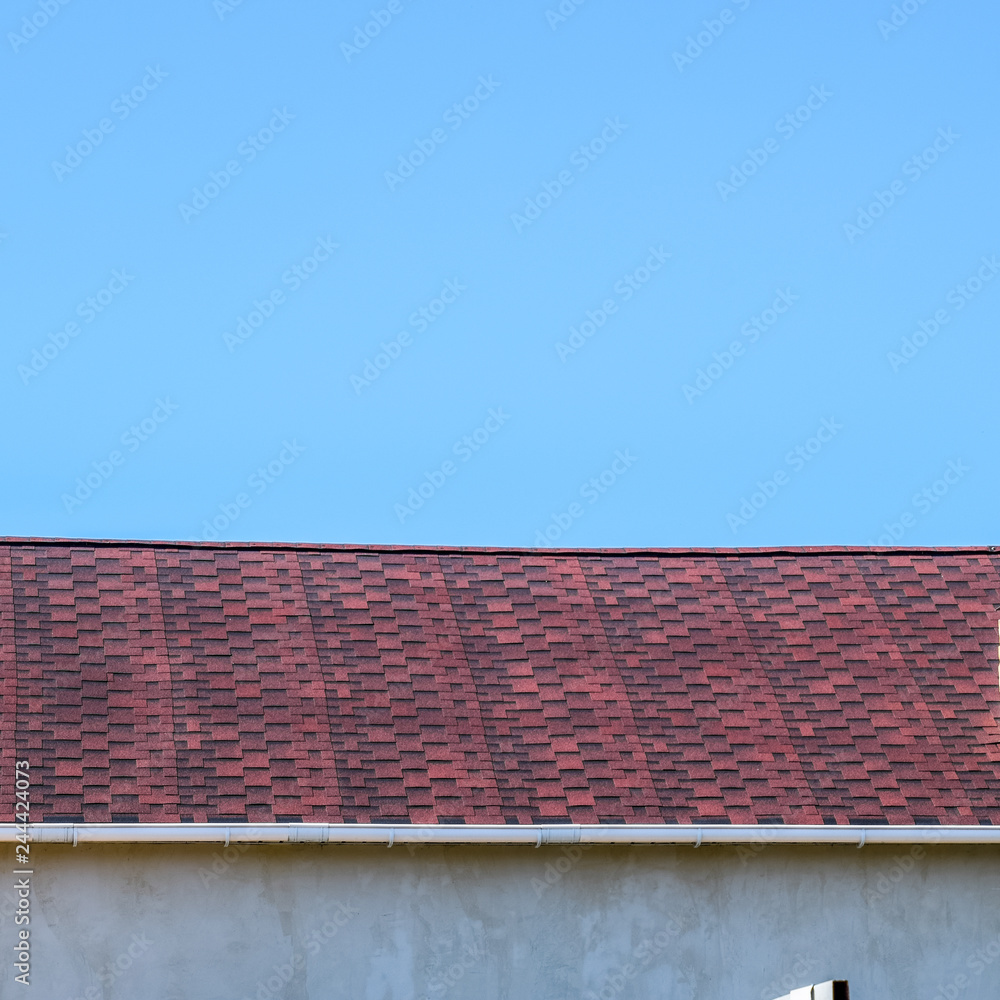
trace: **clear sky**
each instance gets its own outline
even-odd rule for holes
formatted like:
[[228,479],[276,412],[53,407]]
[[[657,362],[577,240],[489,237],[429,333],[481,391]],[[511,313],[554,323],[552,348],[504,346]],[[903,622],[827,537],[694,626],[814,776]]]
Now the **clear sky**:
[[181,0],[157,5],[111,0],[10,0],[0,17],[3,114],[0,281],[3,448],[2,535],[532,546],[930,545],[997,543],[1000,220],[997,191],[1000,7],[985,0],[651,2],[647,0],[299,0]]

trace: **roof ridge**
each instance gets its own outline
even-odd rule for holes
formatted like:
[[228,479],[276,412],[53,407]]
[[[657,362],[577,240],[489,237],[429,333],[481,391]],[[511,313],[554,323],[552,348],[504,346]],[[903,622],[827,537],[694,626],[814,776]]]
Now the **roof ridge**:
[[0,536],[0,546],[58,546],[155,548],[218,550],[267,550],[412,553],[419,554],[452,554],[475,553],[488,554],[609,555],[695,555],[737,557],[752,555],[875,554],[911,555],[956,553],[965,554],[985,554],[1000,551],[1000,546],[993,545],[943,546],[861,546],[839,545],[734,547],[689,546],[561,547],[463,545],[406,545],[386,544],[271,541],[209,541],[153,539],[106,539],[24,536]]

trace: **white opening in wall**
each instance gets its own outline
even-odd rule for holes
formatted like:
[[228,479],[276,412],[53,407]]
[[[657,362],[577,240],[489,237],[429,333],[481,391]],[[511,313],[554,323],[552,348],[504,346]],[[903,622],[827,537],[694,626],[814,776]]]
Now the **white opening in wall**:
[[832,980],[823,983],[802,987],[778,998],[775,1000],[849,1000],[849,988],[847,980]]

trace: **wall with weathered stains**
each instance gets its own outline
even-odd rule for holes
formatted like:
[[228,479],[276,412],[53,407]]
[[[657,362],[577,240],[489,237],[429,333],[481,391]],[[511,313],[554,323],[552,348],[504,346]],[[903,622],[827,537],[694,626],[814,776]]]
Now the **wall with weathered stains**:
[[32,846],[31,987],[14,984],[10,876],[1,876],[3,967],[0,997],[172,1000],[327,1000],[592,999],[615,1000],[765,1000],[798,986],[831,978],[849,978],[853,1000],[995,1000],[1000,994],[1000,851],[988,848],[778,847],[750,848],[366,848],[308,845],[242,848],[171,846]]

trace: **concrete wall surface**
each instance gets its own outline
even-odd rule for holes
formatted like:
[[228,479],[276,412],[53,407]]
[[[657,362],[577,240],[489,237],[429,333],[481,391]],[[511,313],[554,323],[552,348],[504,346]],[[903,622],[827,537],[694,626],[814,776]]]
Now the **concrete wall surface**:
[[1000,852],[996,848],[799,846],[590,848],[354,847],[307,845],[261,847],[33,845],[30,921],[31,986],[15,984],[14,875],[0,875],[3,957],[0,996],[58,1000],[465,1000],[770,1000],[792,988],[833,978],[849,978],[853,1000],[996,1000],[1000,995]]

